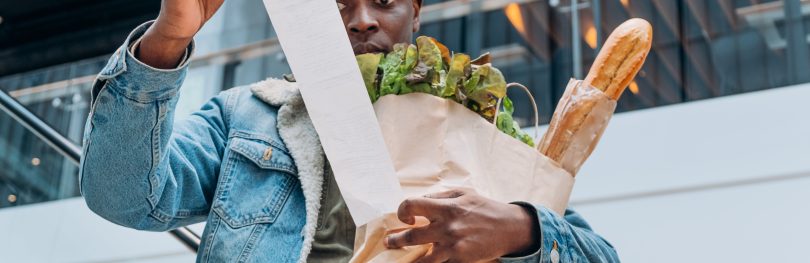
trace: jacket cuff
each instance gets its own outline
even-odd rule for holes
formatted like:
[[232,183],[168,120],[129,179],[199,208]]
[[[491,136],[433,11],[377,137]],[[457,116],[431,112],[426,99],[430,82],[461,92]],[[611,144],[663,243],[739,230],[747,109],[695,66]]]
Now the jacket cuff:
[[190,58],[194,49],[194,41],[192,41],[186,49],[185,54],[180,65],[173,69],[160,69],[152,67],[138,60],[131,51],[132,43],[137,43],[154,21],[149,21],[135,28],[129,35],[123,45],[116,50],[98,76],[97,82],[110,82],[116,85],[107,85],[124,96],[133,100],[145,103],[172,98],[177,92],[185,77]]
[[532,254],[520,257],[504,257],[500,258],[500,262],[548,262],[555,263],[560,262],[560,252],[561,246],[563,243],[564,231],[568,231],[566,227],[559,223],[565,221],[554,212],[542,206],[537,206],[524,202],[515,202],[511,204],[519,205],[534,212],[537,215],[540,226],[540,248]]

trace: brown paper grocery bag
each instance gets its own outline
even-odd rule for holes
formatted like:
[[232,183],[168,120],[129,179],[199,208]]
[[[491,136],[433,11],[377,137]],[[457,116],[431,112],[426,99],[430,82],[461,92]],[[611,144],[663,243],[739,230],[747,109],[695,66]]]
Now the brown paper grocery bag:
[[[480,194],[502,202],[524,201],[543,205],[559,214],[564,213],[574,182],[573,176],[533,148],[501,132],[492,124],[458,103],[427,94],[414,93],[405,95],[391,95],[380,98],[373,106],[399,180],[406,196],[418,196],[458,188],[472,188]],[[392,215],[374,220],[359,228],[356,235],[355,256],[351,262],[410,262],[430,251],[429,245],[392,250],[385,250],[382,241],[386,234],[413,227],[400,222]]]

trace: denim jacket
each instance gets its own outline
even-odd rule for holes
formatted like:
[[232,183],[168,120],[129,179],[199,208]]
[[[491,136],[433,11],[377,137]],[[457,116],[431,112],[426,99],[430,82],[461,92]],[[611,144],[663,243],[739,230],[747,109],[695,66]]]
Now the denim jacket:
[[[244,87],[237,87],[221,92],[189,117],[174,124],[174,109],[178,99],[177,94],[187,72],[187,59],[175,69],[165,70],[153,68],[136,60],[128,48],[131,42],[139,39],[151,23],[145,23],[134,30],[100,73],[92,89],[92,108],[85,128],[80,176],[81,191],[89,208],[102,217],[114,223],[139,230],[164,231],[199,222],[206,222],[197,262],[305,262],[310,251],[317,223],[322,189],[325,157],[295,83],[272,79]],[[502,258],[502,262],[617,262],[618,258],[612,246],[596,234],[580,216],[569,209],[563,217],[541,206],[533,206],[523,203],[536,212],[541,232],[540,249],[531,255],[519,258]],[[188,47],[187,54],[193,53],[193,43]]]

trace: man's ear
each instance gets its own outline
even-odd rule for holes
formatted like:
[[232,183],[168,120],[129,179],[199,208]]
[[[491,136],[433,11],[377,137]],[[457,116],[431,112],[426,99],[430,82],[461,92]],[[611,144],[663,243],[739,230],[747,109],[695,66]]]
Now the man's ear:
[[413,31],[414,33],[420,30],[420,25],[421,27],[420,20],[420,11],[422,4],[422,0],[412,0],[414,13],[413,22]]

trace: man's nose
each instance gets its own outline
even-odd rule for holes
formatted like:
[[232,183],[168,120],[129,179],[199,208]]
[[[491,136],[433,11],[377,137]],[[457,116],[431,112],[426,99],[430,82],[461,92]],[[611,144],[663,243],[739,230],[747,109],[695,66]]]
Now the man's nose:
[[352,34],[364,35],[365,34],[374,33],[379,30],[379,24],[376,18],[369,13],[366,7],[361,7],[353,14],[351,19],[347,26]]

